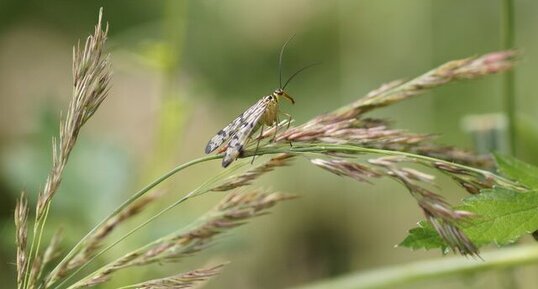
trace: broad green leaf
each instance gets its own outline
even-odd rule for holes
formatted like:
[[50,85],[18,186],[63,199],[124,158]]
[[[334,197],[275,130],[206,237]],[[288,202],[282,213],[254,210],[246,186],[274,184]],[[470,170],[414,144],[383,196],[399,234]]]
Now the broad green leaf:
[[[538,229],[538,191],[519,192],[498,188],[493,189],[483,190],[480,194],[471,196],[464,199],[463,204],[457,207],[458,210],[462,210],[473,212],[476,216],[464,223],[460,223],[460,227],[467,236],[478,246],[494,243],[498,245],[506,245],[514,242],[521,236],[532,232]],[[418,228],[410,230],[409,235],[398,245],[414,249],[422,248],[426,249],[437,248],[445,249],[446,245],[437,234],[432,226],[423,221]]]
[[538,190],[538,167],[536,167],[512,157],[503,155],[495,154],[495,159],[498,167],[501,173],[512,179],[517,181],[522,184],[534,190]]

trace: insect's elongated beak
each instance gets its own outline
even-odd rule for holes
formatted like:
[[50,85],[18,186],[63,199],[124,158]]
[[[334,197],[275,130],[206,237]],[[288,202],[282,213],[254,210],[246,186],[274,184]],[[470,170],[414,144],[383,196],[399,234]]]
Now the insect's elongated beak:
[[285,92],[284,92],[282,96],[283,96],[289,100],[292,104],[295,104],[295,100]]

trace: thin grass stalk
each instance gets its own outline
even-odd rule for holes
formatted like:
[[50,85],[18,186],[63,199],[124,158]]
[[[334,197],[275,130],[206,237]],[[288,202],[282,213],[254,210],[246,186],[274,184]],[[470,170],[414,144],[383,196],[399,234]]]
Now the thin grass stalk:
[[[224,176],[232,172],[240,167],[239,165],[226,170],[207,180],[200,186],[183,197],[151,217],[111,244],[89,259],[85,261],[83,265],[71,274],[55,287],[58,288],[87,266],[97,258],[140,229],[181,203],[193,197],[198,196],[210,191],[225,191],[242,186],[248,185],[250,181],[264,173],[271,171],[274,167],[286,165],[286,160],[292,156],[280,155],[268,161],[267,163],[239,175],[224,179]],[[158,184],[179,171],[188,167],[187,163],[177,167],[161,177],[161,181],[155,181],[152,186],[148,186],[143,190],[138,192],[148,191]],[[55,283],[60,277],[52,272],[48,282],[47,287]],[[203,162],[213,158],[203,157],[198,161]],[[223,179],[223,184],[214,184]],[[97,224],[95,231],[102,226]],[[220,155],[214,155],[215,158],[220,158]],[[139,197],[135,195],[133,202]],[[191,164],[193,166],[196,162]],[[88,234],[91,236],[94,234]]]
[[[94,262],[98,258],[139,230],[162,215],[170,210],[188,199],[195,194],[196,191],[192,191],[180,199],[146,220],[107,246],[87,260],[87,261],[66,277],[54,288],[60,288],[90,264]],[[68,289],[77,288],[78,285],[86,279],[84,278],[79,281],[69,286]],[[92,275],[105,268],[103,267],[97,271],[89,275]]]
[[[242,186],[248,185],[248,182],[262,174],[271,170],[276,166],[280,166],[285,165],[285,161],[291,156],[280,155],[270,160],[265,164],[260,166],[254,170],[250,170],[237,176],[232,177],[225,179],[223,177],[241,166],[237,165],[226,171],[222,171],[214,177],[209,179],[196,189],[150,218],[105,248],[87,261],[80,267],[76,271],[72,273],[59,284],[55,287],[57,288],[64,284],[97,258],[128,237],[140,229],[160,216],[181,203],[192,197],[198,196],[204,193],[211,191],[219,190],[223,191]],[[224,184],[213,185],[218,181],[224,179],[224,183]],[[49,287],[57,280],[55,279],[49,281]],[[232,180],[233,186],[229,185]],[[75,284],[73,286],[79,283],[80,281]],[[228,189],[223,189],[225,187]]]
[[[33,269],[34,268],[44,268],[43,262],[39,261],[40,262],[37,261],[41,259],[39,254],[39,250],[41,247],[42,238],[46,221],[48,217],[50,211],[51,203],[50,201],[46,204],[45,211],[40,223],[36,221],[35,226],[39,226],[39,230],[38,239],[35,252],[33,259],[36,263],[42,263],[37,265],[36,264],[32,264]],[[28,287],[26,288],[33,288],[36,283],[38,278],[42,275],[42,272],[37,272],[33,274],[28,274],[29,280],[27,281],[28,283]],[[32,244],[33,246],[33,241]]]
[[67,263],[67,272],[88,262],[88,260],[101,246],[105,238],[113,232],[115,228],[127,220],[133,217],[143,210],[160,196],[160,192],[155,192],[141,198],[134,202],[115,217],[98,229],[96,233],[89,239],[84,247],[71,261]]
[[60,254],[60,245],[62,241],[63,237],[63,229],[61,228],[56,231],[52,237],[52,238],[43,255],[43,261],[37,277],[38,281],[40,279],[44,272],[45,268],[53,259],[57,258]]
[[[194,165],[208,161],[222,158],[222,155],[208,155],[179,165],[155,180],[134,194],[127,200],[118,207],[110,214],[106,217],[81,239],[52,271],[51,276],[58,275],[58,271],[65,267],[66,264],[71,260],[84,244],[100,227],[113,218],[139,198],[161,183],[182,170]],[[167,211],[177,204],[175,203],[167,207]],[[176,202],[179,204],[184,201],[185,197]],[[54,284],[52,282],[46,286],[48,287]],[[124,236],[121,240],[125,239],[128,236]],[[97,257],[94,257],[89,260],[93,260]],[[58,288],[61,286],[59,285],[54,288]],[[76,272],[80,272],[79,268]],[[135,232],[130,232],[129,235],[133,233]],[[145,222],[144,225],[148,223],[149,222]],[[65,279],[62,284],[66,281]],[[97,254],[101,255],[102,253]],[[118,241],[114,243],[120,242]]]
[[[169,234],[139,248],[126,254],[118,259],[100,268],[68,287],[68,289],[74,289],[86,287],[97,282],[101,283],[107,280],[113,272],[127,267],[131,267],[137,265],[145,265],[156,262],[164,262],[168,260],[157,252],[162,252],[158,249],[164,244],[181,240],[180,244],[184,245],[186,251],[192,253],[200,250],[206,247],[194,246],[194,249],[189,245],[196,244],[195,240],[200,240],[202,244],[210,241],[213,236],[240,225],[247,219],[258,216],[265,213],[264,210],[274,206],[276,202],[295,198],[295,196],[276,193],[265,193],[261,191],[254,191],[247,193],[231,193],[214,209],[183,229]],[[173,250],[177,253],[182,251]],[[151,250],[152,253],[148,255]]]

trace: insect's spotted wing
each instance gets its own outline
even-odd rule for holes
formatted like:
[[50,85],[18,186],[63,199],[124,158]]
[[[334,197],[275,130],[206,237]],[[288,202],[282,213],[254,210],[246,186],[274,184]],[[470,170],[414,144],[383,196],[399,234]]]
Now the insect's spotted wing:
[[227,148],[222,162],[222,166],[226,167],[237,158],[242,151],[243,147],[255,128],[263,114],[264,114],[267,107],[268,103],[264,98],[255,105],[245,112],[244,117],[244,121],[240,125],[230,141]]
[[240,115],[224,128],[219,131],[208,143],[205,149],[206,154],[210,153],[219,147],[225,142],[231,138],[237,131],[241,124],[245,123],[246,119],[259,107],[262,100],[260,100]]

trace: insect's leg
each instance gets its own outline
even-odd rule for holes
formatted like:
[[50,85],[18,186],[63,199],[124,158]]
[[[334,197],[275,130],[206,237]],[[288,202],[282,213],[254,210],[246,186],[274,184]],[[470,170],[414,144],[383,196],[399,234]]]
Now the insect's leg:
[[278,132],[278,128],[279,120],[278,115],[276,115],[275,127],[275,131],[272,140],[271,138],[271,142],[274,142],[276,138],[276,136]]
[[260,136],[258,138],[255,151],[254,152],[253,158],[252,158],[251,163],[252,165],[255,159],[256,155],[256,154],[258,150],[260,142],[262,138],[263,132],[264,124],[262,123],[260,131]]
[[288,120],[287,124],[286,129],[289,129],[291,123],[292,117],[290,114],[283,112],[279,112],[288,118]]
[[[288,117],[288,121],[287,124],[286,129],[289,129],[291,123],[292,117],[290,114],[283,112],[279,112],[282,114]],[[290,147],[293,147],[291,140],[289,143]]]

